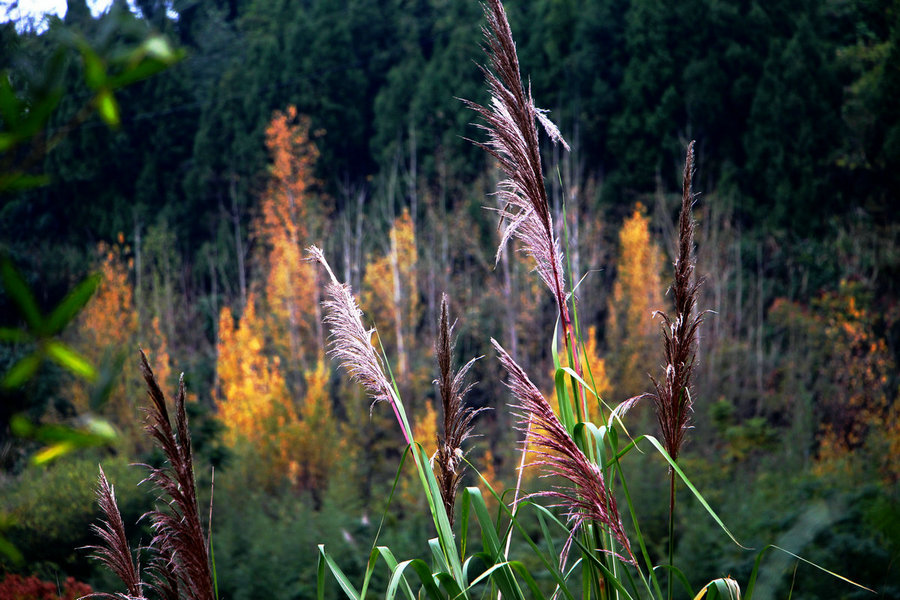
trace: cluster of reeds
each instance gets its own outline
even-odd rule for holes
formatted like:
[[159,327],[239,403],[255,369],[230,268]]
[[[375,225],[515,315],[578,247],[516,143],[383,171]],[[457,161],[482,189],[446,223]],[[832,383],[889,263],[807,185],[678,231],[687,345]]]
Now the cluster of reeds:
[[[185,388],[182,376],[174,402],[174,424],[169,412],[168,404],[145,355],[141,352],[141,370],[148,389],[149,405],[146,411],[146,431],[165,455],[165,466],[159,468],[143,465],[149,472],[144,482],[151,484],[158,493],[158,506],[141,517],[149,520],[154,535],[149,544],[133,553],[126,538],[124,525],[116,501],[113,487],[100,469],[98,501],[104,520],[93,527],[101,541],[100,545],[91,547],[93,557],[108,567],[124,583],[125,591],[113,594],[100,592],[92,595],[103,598],[129,600],[152,597],[168,600],[213,600],[217,597],[214,574],[210,559],[209,539],[202,526],[195,482],[191,441],[185,405]],[[149,556],[148,581],[142,583],[138,557],[143,552]]]
[[[556,234],[544,184],[537,126],[539,122],[553,142],[566,145],[559,132],[523,85],[511,31],[501,1],[490,0],[483,6],[487,22],[484,32],[488,64],[482,68],[491,96],[488,106],[466,102],[482,119],[488,141],[476,142],[496,159],[505,175],[496,192],[505,206],[498,212],[505,227],[496,256],[514,238],[535,262],[536,270],[552,293],[557,307],[567,361],[563,364],[553,343],[557,412],[514,359],[497,341],[491,340],[504,370],[523,438],[523,458],[529,454],[555,485],[536,493],[521,495],[517,489],[511,506],[496,492],[500,514],[492,517],[478,487],[465,488],[461,496],[461,521],[454,531],[458,489],[467,465],[465,444],[479,411],[465,405],[466,378],[476,358],[454,371],[449,299],[443,295],[436,354],[443,418],[435,455],[428,458],[415,438],[401,396],[387,368],[387,357],[373,345],[374,328],[365,327],[362,313],[349,286],[338,281],[321,248],[309,247],[309,259],[321,264],[327,273],[324,321],[330,332],[329,353],[377,402],[390,403],[422,484],[437,536],[428,543],[432,558],[398,561],[389,548],[373,543],[362,584],[356,588],[324,546],[319,546],[318,597],[323,598],[326,573],[331,573],[348,599],[365,599],[379,558],[391,572],[385,598],[467,599],[488,590],[493,598],[620,598],[673,598],[673,583],[680,580],[694,597],[686,578],[672,563],[675,486],[679,478],[727,535],[737,542],[676,462],[690,423],[697,337],[703,314],[696,307],[700,281],[694,276],[693,142],[687,148],[672,293],[674,313],[657,312],[663,321],[664,375],[652,379],[654,391],[609,409],[583,374],[576,304],[566,290],[563,252]],[[150,470],[149,479],[161,493],[162,508],[148,513],[155,535],[150,544],[152,582],[144,584],[127,543],[111,486],[101,472],[99,498],[106,520],[95,529],[103,542],[94,553],[123,580],[127,592],[105,597],[142,598],[148,585],[160,598],[211,600],[215,594],[214,571],[210,568],[208,540],[202,531],[197,502],[182,383],[175,401],[175,428],[171,424],[165,399],[143,355],[142,365],[151,400],[147,430],[167,456],[168,467]],[[654,565],[642,534],[622,462],[640,444],[654,448],[670,466],[669,565]],[[648,434],[630,438],[622,422],[626,409],[642,398],[653,399],[664,442]],[[509,557],[510,541],[515,534],[533,551],[546,577],[535,577],[523,563]],[[695,598],[740,598],[737,582],[724,576],[705,585]],[[522,524],[523,509],[538,516],[540,536]],[[472,525],[480,528],[480,543],[467,539]],[[559,553],[552,540],[562,534],[567,542]],[[756,574],[755,568],[744,597],[751,598]],[[666,593],[660,583],[660,571],[668,571]],[[549,577],[552,589],[537,583]],[[552,506],[541,505],[539,498],[549,498]]]

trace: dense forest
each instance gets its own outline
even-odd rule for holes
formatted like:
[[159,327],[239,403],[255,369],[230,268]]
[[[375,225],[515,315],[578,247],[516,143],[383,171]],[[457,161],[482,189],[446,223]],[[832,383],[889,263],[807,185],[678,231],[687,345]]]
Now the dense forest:
[[[141,431],[142,388],[136,350],[143,347],[167,391],[185,374],[201,488],[207,489],[215,466],[214,541],[222,598],[303,598],[315,595],[315,544],[326,541],[359,561],[345,568],[358,574],[400,462],[403,438],[384,406],[374,405],[328,360],[321,310],[323,273],[307,260],[305,248],[318,244],[373,323],[422,439],[433,439],[439,415],[434,354],[443,292],[451,298],[459,358],[477,357],[467,402],[479,409],[471,461],[500,489],[514,486],[520,452],[491,338],[501,341],[548,394],[554,388],[550,348],[556,311],[528,260],[514,245],[498,256],[497,166],[470,141],[484,138],[476,116],[462,100],[486,103],[479,64],[482,16],[478,2],[453,0],[135,0],[93,17],[84,0],[69,0],[65,19],[50,18],[46,28],[0,24],[2,94],[38,95],[35,81],[53,71],[61,99],[36,140],[66,135],[28,168],[43,185],[0,192],[0,253],[15,266],[47,314],[92,272],[103,276],[92,298],[58,337],[97,367],[96,382],[75,376],[49,360],[23,385],[0,390],[0,535],[22,553],[24,563],[0,555],[3,571],[106,585],[108,577],[77,548],[91,544],[96,464],[102,460],[131,528],[147,496],[130,464],[161,461]],[[588,362],[604,398],[613,404],[647,391],[663,359],[656,310],[667,310],[686,145],[696,139],[697,269],[703,280],[698,307],[705,311],[695,378],[694,419],[682,463],[733,530],[753,547],[778,542],[891,598],[900,594],[900,141],[900,3],[893,0],[687,0],[509,0],[507,7],[526,84],[569,142],[569,152],[545,139],[543,157],[554,218],[565,245]],[[124,31],[164,35],[182,56],[174,65],[115,92],[121,116],[116,127],[78,113],[92,94],[86,65],[60,49],[73,31],[110,57],[125,43]],[[755,556],[697,522],[707,517],[686,498],[676,550],[691,580],[749,573]],[[9,424],[20,413],[35,423],[77,424],[91,413],[103,417],[118,433],[114,445],[71,453],[46,467],[29,464],[41,443],[14,435]],[[774,557],[764,572],[771,597],[869,597]],[[402,472],[389,514],[391,543],[420,555],[416,532],[424,526],[411,472]],[[662,476],[633,483],[653,539],[666,539],[666,514],[649,499],[668,493]],[[5,337],[0,349],[0,374],[34,351],[33,344]],[[8,292],[0,293],[0,328],[19,328],[27,321]],[[639,405],[628,419],[654,429],[653,415]],[[666,467],[645,455],[647,471]]]

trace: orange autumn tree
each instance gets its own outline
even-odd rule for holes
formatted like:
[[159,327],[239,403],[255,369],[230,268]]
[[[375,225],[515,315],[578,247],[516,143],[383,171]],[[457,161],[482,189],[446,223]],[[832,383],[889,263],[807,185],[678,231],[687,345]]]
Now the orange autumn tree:
[[303,259],[303,248],[309,244],[309,224],[316,216],[312,207],[310,187],[314,184],[313,168],[319,154],[317,148],[309,139],[309,118],[298,117],[296,108],[290,105],[285,112],[276,111],[266,130],[266,145],[271,158],[269,183],[261,202],[261,213],[255,224],[255,233],[266,249],[265,266],[265,297],[270,317],[270,332],[277,351],[287,358],[292,367],[307,365],[309,356],[319,355],[322,341],[314,339],[317,326],[318,288],[315,269]]
[[396,218],[389,233],[389,246],[387,254],[370,262],[367,266],[363,283],[362,306],[379,328],[378,332],[388,351],[395,350],[397,354],[397,375],[402,380],[408,380],[410,369],[408,356],[411,339],[410,333],[420,316],[416,276],[416,265],[418,258],[413,221],[408,210],[404,209],[402,215]]
[[658,362],[655,351],[658,341],[658,324],[652,317],[653,312],[664,308],[660,271],[662,266],[661,249],[650,239],[649,220],[642,205],[638,203],[630,217],[625,220],[619,235],[619,252],[617,266],[617,273],[612,296],[608,303],[609,313],[606,336],[607,345],[609,349],[610,377],[616,400],[634,396],[644,391],[648,383],[647,375]]
[[882,331],[889,331],[900,319],[900,309],[877,310],[870,292],[861,283],[842,281],[838,290],[823,293],[808,305],[777,298],[770,310],[770,320],[775,330],[783,333],[800,352],[778,347],[779,359],[772,377],[774,395],[780,402],[769,410],[789,411],[795,424],[792,434],[795,443],[805,443],[815,448],[816,470],[820,473],[840,473],[842,477],[858,477],[875,469],[885,482],[894,483],[900,480],[900,467],[896,459],[900,444],[900,411],[893,399],[897,393],[895,380],[896,364]]
[[315,269],[303,259],[303,248],[310,243],[310,231],[319,217],[311,188],[315,182],[312,170],[319,153],[309,138],[309,119],[298,116],[294,106],[283,112],[276,111],[266,131],[266,143],[271,158],[269,183],[260,201],[260,213],[252,228],[261,245],[261,273],[238,324],[229,308],[223,309],[220,315],[217,372],[219,384],[216,399],[220,419],[227,427],[225,442],[261,463],[265,485],[274,486],[285,479],[297,489],[311,491],[317,504],[337,464],[340,452],[338,428],[329,391],[329,373],[322,359],[322,341],[318,335],[318,288]]
[[[82,380],[75,380],[71,386],[73,407],[80,413],[98,410],[131,440],[137,439],[141,421],[139,409],[141,383],[134,361],[127,360],[132,354],[136,346],[138,326],[138,315],[135,307],[130,274],[133,268],[131,259],[126,258],[129,249],[124,243],[124,237],[120,232],[117,244],[100,243],[98,247],[101,281],[94,295],[79,316],[74,332],[74,346],[93,364],[98,366],[115,364],[124,354],[123,371],[116,378],[113,386],[101,407],[95,405],[101,399],[92,385]],[[152,355],[155,348],[147,348]]]

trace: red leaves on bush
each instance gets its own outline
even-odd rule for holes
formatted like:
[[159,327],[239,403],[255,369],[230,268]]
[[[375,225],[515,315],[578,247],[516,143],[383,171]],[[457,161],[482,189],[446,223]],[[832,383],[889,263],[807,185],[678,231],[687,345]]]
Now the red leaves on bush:
[[76,581],[73,577],[67,577],[60,591],[58,583],[43,581],[36,576],[25,577],[15,574],[8,574],[0,584],[0,600],[75,600],[93,592],[90,586],[84,583]]

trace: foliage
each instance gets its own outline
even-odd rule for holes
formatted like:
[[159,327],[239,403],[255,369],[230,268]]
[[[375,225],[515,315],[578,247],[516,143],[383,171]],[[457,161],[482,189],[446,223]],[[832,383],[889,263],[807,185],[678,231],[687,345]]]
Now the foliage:
[[270,177],[267,190],[261,202],[261,215],[256,227],[256,235],[268,247],[265,290],[272,323],[273,341],[282,355],[290,357],[291,365],[306,365],[316,354],[314,343],[316,329],[314,308],[317,304],[314,269],[302,260],[302,248],[309,238],[310,225],[322,209],[314,204],[315,197],[307,190],[315,184],[312,171],[319,153],[309,139],[309,118],[297,118],[296,108],[290,105],[284,113],[276,111],[266,131],[266,144],[271,156]]
[[643,206],[638,204],[629,218],[624,222],[619,234],[619,257],[617,263],[617,274],[609,304],[607,331],[607,341],[610,351],[610,367],[613,390],[617,398],[629,398],[637,395],[646,388],[646,380],[641,365],[654,364],[653,356],[656,344],[657,327],[649,316],[663,307],[661,275],[662,259],[660,250],[651,239],[649,227],[650,222]]
[[226,428],[225,442],[231,447],[244,443],[268,463],[260,474],[261,481],[275,484],[290,469],[292,446],[299,440],[298,417],[281,370],[281,362],[278,356],[270,358],[264,353],[263,320],[256,314],[255,298],[252,294],[237,329],[228,307],[223,309],[219,327],[219,350],[218,371],[221,393],[216,399],[219,418]]
[[[59,571],[85,579],[91,571],[84,553],[76,550],[94,541],[88,526],[97,515],[93,491],[98,457],[94,456],[63,457],[48,467],[27,469],[13,484],[5,484],[2,509],[11,519],[12,525],[7,531],[8,538],[24,555],[25,563],[45,577],[53,579]],[[111,477],[120,483],[120,504],[126,519],[130,523],[136,522],[146,498],[144,490],[137,487],[141,476],[128,467],[129,460],[125,458],[107,459],[103,460]]]
[[23,577],[16,574],[7,574],[0,584],[0,597],[12,600],[74,600],[91,594],[92,590],[89,585],[76,581],[72,576],[65,579],[61,590],[58,585],[59,584],[40,580],[37,576]]
[[[134,304],[133,289],[129,276],[134,264],[124,255],[130,250],[123,246],[124,239],[120,233],[119,244],[112,246],[101,243],[98,247],[100,281],[97,291],[79,315],[75,330],[72,335],[81,351],[92,364],[111,363],[134,344],[138,327],[138,316]],[[139,416],[134,403],[138,375],[136,366],[126,370],[125,375],[117,383],[102,406],[92,396],[92,391],[85,381],[73,384],[72,403],[77,413],[82,414],[92,411],[100,411],[117,427],[133,433]]]

